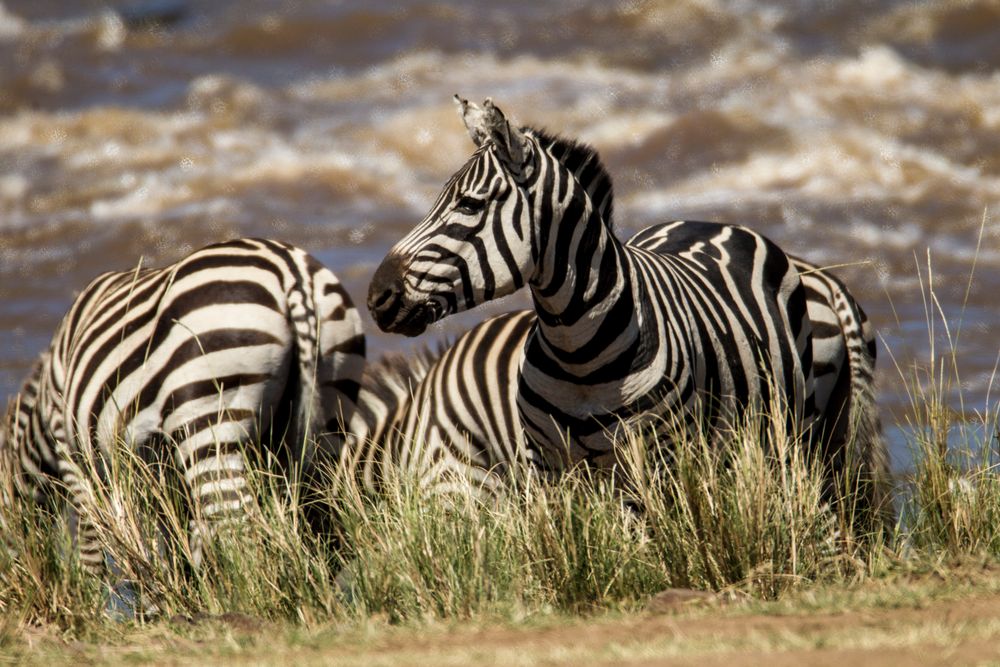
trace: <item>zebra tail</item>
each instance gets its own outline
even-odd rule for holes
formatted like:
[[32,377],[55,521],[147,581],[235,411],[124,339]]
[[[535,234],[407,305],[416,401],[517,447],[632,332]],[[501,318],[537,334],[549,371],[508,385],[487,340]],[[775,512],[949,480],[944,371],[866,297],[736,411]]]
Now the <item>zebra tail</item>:
[[298,363],[297,393],[291,428],[294,446],[301,447],[301,460],[307,470],[315,466],[317,457],[326,465],[335,464],[351,437],[349,425],[356,411],[362,375],[365,368],[365,341],[360,315],[336,276],[307,254],[304,259],[308,265],[312,280],[310,285],[296,284],[289,289],[289,316],[295,332],[295,351]]
[[889,528],[892,520],[892,512],[889,486],[890,482],[888,449],[883,435],[877,406],[875,386],[875,357],[874,336],[868,317],[854,299],[847,297],[846,287],[840,294],[839,302],[834,309],[844,335],[850,373],[850,401],[847,439],[854,470],[861,474],[858,483],[861,496],[860,510],[873,512],[871,518],[881,523],[883,529]]

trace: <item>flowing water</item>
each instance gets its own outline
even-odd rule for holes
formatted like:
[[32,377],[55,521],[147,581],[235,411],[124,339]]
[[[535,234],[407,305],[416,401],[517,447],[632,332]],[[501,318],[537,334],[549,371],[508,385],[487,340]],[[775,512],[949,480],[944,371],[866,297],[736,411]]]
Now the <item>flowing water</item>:
[[[204,244],[243,234],[276,237],[304,246],[335,270],[361,305],[371,272],[391,244],[422,217],[439,188],[473,148],[450,101],[456,91],[476,101],[490,95],[515,119],[586,140],[599,149],[616,181],[616,228],[625,236],[653,222],[686,217],[746,223],[814,262],[838,268],[879,329],[880,398],[887,424],[905,419],[908,401],[901,376],[951,336],[958,339],[960,383],[949,396],[966,416],[987,410],[998,351],[1000,268],[1000,4],[991,0],[921,2],[804,0],[799,3],[733,0],[511,2],[309,2],[150,0],[136,4],[47,0],[5,1],[0,10],[0,399],[11,395],[78,290],[100,271],[169,262]],[[425,335],[431,339],[460,331],[484,315],[526,304],[523,295],[442,323]],[[406,349],[413,341],[379,333],[367,319],[372,349]],[[924,290],[931,279],[938,302],[928,304]],[[937,321],[934,338],[928,336],[928,317]]]

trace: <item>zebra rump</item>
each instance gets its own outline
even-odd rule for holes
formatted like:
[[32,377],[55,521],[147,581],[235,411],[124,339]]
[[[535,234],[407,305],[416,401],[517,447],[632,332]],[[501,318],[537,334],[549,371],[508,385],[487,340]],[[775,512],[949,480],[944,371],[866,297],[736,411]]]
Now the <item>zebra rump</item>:
[[247,483],[245,454],[272,453],[285,463],[287,475],[315,484],[318,469],[334,464],[348,438],[348,425],[354,414],[366,355],[360,316],[337,277],[302,249],[272,240],[239,239],[206,247],[165,268],[106,273],[93,280],[76,299],[8,410],[0,432],[0,449],[16,480],[16,491],[49,502],[63,488],[78,519],[78,540],[83,564],[96,573],[104,565],[93,522],[94,485],[104,482],[101,462],[121,446],[151,457],[173,457],[192,501],[191,537],[194,566],[200,562],[204,542],[221,524],[239,520],[255,500]]

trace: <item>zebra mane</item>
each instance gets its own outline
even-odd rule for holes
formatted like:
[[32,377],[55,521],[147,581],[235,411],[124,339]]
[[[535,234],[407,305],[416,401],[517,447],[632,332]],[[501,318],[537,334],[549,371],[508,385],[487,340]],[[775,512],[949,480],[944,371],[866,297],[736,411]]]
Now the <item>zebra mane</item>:
[[553,134],[543,129],[526,127],[521,130],[532,135],[569,170],[576,174],[578,179],[590,196],[593,203],[608,228],[613,230],[613,187],[612,178],[605,167],[597,150],[588,144],[583,142]]

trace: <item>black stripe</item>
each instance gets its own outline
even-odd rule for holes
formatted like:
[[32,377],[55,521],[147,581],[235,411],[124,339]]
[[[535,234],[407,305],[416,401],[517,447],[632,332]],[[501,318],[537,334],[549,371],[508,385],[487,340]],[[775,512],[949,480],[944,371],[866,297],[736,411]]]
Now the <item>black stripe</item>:
[[339,392],[353,402],[356,401],[361,387],[360,383],[354,380],[346,379],[335,379],[322,382],[322,387],[332,389]]
[[[159,392],[167,377],[185,363],[192,360],[218,351],[229,350],[237,351],[241,349],[266,345],[285,346],[281,341],[269,333],[250,329],[237,329],[218,329],[200,334],[197,339],[192,338],[179,345],[162,367],[146,380],[134,403],[136,413],[150,406]],[[102,407],[106,396],[99,401]],[[96,409],[92,414],[101,414]]]
[[839,325],[837,325],[822,321],[812,321],[812,332],[813,338],[818,338],[822,339],[829,338],[841,338],[843,334],[843,331]]
[[327,350],[326,354],[336,354],[355,355],[363,357],[366,355],[366,340],[364,334],[362,333],[337,342]]
[[164,400],[164,409],[170,411],[174,410],[187,402],[214,395],[218,395],[225,391],[233,390],[237,388],[254,384],[264,383],[273,378],[270,374],[235,374],[194,381],[178,387],[169,393]]
[[[213,282],[198,286],[173,298],[168,307],[158,314],[153,308],[145,315],[126,324],[120,336],[112,336],[93,352],[87,365],[83,370],[75,374],[82,385],[95,376],[97,369],[123,340],[151,320],[153,316],[158,316],[158,322],[150,338],[134,349],[128,357],[102,381],[106,388],[89,408],[90,415],[98,416],[117,384],[128,377],[145,363],[151,353],[159,348],[186,315],[203,307],[238,304],[251,304],[269,308],[277,312],[283,312],[272,294],[264,287],[248,281],[228,282]],[[200,355],[196,340],[181,345],[187,355],[179,358],[176,352],[166,367],[157,373],[158,377],[174,369],[178,360],[186,360]],[[144,409],[155,396],[155,392],[145,392],[145,397],[141,392],[135,404],[138,410]],[[204,340],[207,336],[216,341],[225,334],[225,328],[199,335],[199,340]],[[254,340],[246,337],[245,330],[233,328],[235,340]],[[269,341],[281,344],[277,339],[267,334]],[[76,413],[87,406],[77,406]],[[227,347],[237,347],[235,342]]]

